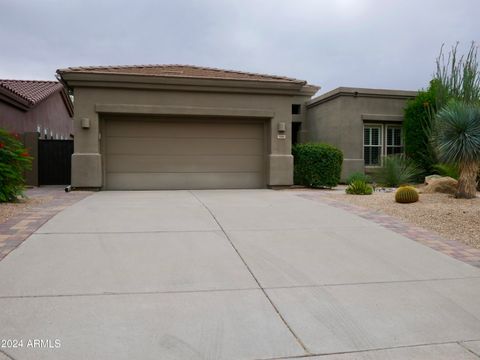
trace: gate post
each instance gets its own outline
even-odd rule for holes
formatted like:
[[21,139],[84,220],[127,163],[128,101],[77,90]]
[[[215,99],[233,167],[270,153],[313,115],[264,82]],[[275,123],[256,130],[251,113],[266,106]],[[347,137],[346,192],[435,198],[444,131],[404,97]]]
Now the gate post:
[[39,182],[38,159],[38,146],[39,136],[37,132],[27,132],[23,134],[23,143],[28,152],[32,158],[32,166],[31,170],[27,170],[24,175],[26,184],[32,186],[39,186]]

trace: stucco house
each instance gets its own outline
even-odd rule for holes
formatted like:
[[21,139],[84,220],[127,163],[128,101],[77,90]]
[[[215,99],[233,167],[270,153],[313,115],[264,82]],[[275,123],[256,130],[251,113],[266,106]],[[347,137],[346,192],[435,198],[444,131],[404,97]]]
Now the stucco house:
[[411,99],[418,95],[416,91],[393,90],[340,87],[306,102],[306,120],[302,127],[307,134],[307,138],[311,141],[329,143],[341,149],[344,155],[343,172],[343,178],[354,172],[369,172],[381,165],[383,156],[403,153],[404,149],[402,126],[404,110],[407,100]]
[[353,171],[363,171],[365,167],[378,165],[379,153],[401,152],[401,120],[406,99],[413,97],[415,92],[400,91],[340,88],[319,97],[311,99],[320,88],[301,80],[284,77],[183,65],[76,67],[57,70],[60,80],[74,92],[75,104],[74,133],[75,151],[72,157],[72,186],[79,188],[89,187],[114,190],[121,189],[185,189],[260,188],[293,184],[293,158],[291,154],[292,143],[310,141],[328,142],[342,149],[345,155],[344,176]]
[[18,80],[0,80],[0,127],[14,133],[22,134],[29,133],[38,133],[40,137],[48,139],[69,139],[73,133],[73,105],[63,85],[56,81]]
[[72,159],[72,187],[95,187],[105,189],[203,189],[226,188],[263,188],[269,186],[293,184],[293,159],[291,152],[292,105],[306,102],[319,89],[303,81],[290,78],[191,66],[169,65],[98,67],[80,67],[63,69],[56,71],[67,86],[73,89],[75,101],[74,139],[75,149]]

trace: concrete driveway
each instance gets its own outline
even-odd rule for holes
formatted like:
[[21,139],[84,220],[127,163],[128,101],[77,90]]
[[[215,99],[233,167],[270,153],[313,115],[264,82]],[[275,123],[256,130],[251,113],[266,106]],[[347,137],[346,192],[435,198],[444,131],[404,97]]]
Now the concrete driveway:
[[266,190],[212,191],[106,192],[96,193],[58,214],[0,263],[0,340],[23,340],[23,347],[12,348],[13,342],[0,344],[0,359],[284,359],[295,358],[336,360],[361,359],[479,359],[480,345],[480,270],[455,260],[347,212],[285,192]]

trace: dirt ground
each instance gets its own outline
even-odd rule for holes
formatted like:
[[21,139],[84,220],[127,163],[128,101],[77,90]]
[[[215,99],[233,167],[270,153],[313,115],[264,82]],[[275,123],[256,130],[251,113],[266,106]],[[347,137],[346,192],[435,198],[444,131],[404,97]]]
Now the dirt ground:
[[410,204],[400,204],[395,202],[394,197],[394,193],[384,193],[376,192],[372,195],[368,196],[356,195],[348,195],[341,191],[333,191],[326,195],[338,200],[373,209],[405,220],[418,226],[435,231],[446,238],[458,240],[477,248],[480,248],[480,192],[476,199],[467,200],[463,199],[455,199],[452,195],[440,194],[420,194],[420,201]]

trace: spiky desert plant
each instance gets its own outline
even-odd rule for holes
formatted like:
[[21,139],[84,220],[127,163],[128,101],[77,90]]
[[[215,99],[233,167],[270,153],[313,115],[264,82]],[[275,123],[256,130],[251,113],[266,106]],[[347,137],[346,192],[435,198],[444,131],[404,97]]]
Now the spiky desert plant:
[[476,177],[479,170],[480,158],[480,105],[457,100],[452,100],[436,115],[435,128],[433,140],[438,150],[440,160],[446,163],[458,165],[460,172],[458,187],[455,197],[460,198],[474,198],[476,195]]
[[416,179],[420,171],[417,165],[412,160],[407,158],[403,155],[390,155],[383,158],[383,162],[382,167],[378,169],[374,175],[376,182],[385,186],[394,187],[404,184],[411,183]]
[[401,203],[410,203],[417,202],[419,199],[419,195],[417,191],[414,187],[410,186],[402,186],[397,189],[397,190],[395,194],[395,198],[396,202]]
[[348,194],[357,195],[371,195],[373,192],[373,188],[365,181],[360,179],[356,179],[351,182],[346,189],[346,193]]

